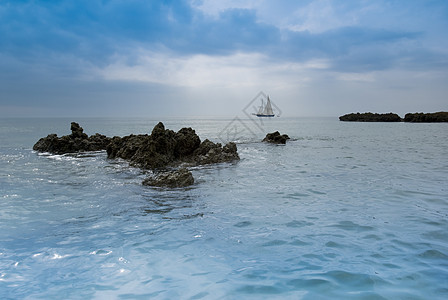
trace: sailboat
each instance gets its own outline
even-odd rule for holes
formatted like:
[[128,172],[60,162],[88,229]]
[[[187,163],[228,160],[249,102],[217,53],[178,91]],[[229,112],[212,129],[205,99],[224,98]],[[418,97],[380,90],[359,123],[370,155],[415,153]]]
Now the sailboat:
[[262,103],[258,110],[258,111],[255,115],[258,117],[272,117],[276,116],[274,115],[269,96],[268,95],[266,105],[264,105],[264,102],[262,98]]

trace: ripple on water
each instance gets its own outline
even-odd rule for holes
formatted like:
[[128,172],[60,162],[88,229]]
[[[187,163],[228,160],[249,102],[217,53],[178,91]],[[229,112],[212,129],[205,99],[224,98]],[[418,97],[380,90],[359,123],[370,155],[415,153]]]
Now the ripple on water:
[[263,248],[264,247],[281,246],[287,244],[287,241],[277,239],[273,240],[272,240],[262,244]]
[[331,225],[329,225],[329,227],[333,227],[348,231],[362,232],[366,231],[370,231],[374,230],[374,227],[370,226],[360,225],[355,223],[351,221],[341,221],[337,224]]
[[419,258],[420,257],[424,259],[435,260],[439,260],[442,262],[444,262],[444,265],[448,265],[448,255],[442,252],[435,249],[429,249],[431,250],[427,250],[419,254]]
[[314,225],[314,223],[305,221],[300,221],[294,220],[284,224],[288,227],[297,228],[308,226],[310,226]]
[[248,221],[243,221],[239,222],[233,225],[236,227],[242,228],[245,227],[252,225],[252,222]]

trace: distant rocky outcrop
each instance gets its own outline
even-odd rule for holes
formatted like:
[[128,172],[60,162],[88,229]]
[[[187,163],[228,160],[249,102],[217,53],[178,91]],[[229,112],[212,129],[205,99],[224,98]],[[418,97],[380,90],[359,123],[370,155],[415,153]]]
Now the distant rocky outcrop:
[[47,152],[57,154],[74,153],[88,151],[96,151],[105,150],[111,139],[103,135],[97,133],[89,137],[88,135],[83,132],[83,128],[76,122],[71,122],[71,128],[72,134],[60,137],[55,134],[51,134],[46,137],[42,138],[33,146],[33,150],[41,152]]
[[376,113],[352,113],[341,116],[339,118],[340,121],[346,121],[369,122],[398,122],[405,121],[403,122],[423,123],[448,122],[448,112],[442,112],[428,113],[407,113],[404,118],[405,119],[400,118],[397,114],[393,113],[380,114]]
[[433,113],[408,113],[405,115],[404,122],[421,123],[445,122],[448,122],[448,112],[437,112]]
[[401,122],[402,120],[400,116],[394,113],[389,113],[381,114],[368,112],[366,113],[361,113],[357,112],[359,113],[352,113],[341,116],[339,118],[340,121],[346,121],[367,122]]
[[261,141],[266,142],[278,144],[286,144],[286,142],[289,138],[290,139],[288,135],[285,134],[281,135],[278,131],[271,133],[267,133],[266,137]]
[[143,185],[161,187],[175,188],[182,187],[186,187],[194,184],[194,179],[192,174],[187,168],[181,168],[177,170],[161,172],[153,176],[146,178],[142,183]]

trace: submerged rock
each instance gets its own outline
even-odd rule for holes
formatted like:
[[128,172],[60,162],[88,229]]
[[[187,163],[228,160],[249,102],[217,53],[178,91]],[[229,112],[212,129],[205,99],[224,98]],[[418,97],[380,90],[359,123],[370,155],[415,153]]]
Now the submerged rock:
[[180,168],[180,169],[172,171],[168,171],[159,173],[157,175],[146,178],[141,184],[149,186],[166,187],[173,188],[182,187],[186,187],[194,184],[194,179],[192,173],[188,169],[184,168]]
[[405,115],[404,122],[423,123],[445,122],[448,122],[448,112],[437,112],[433,113],[408,113]]
[[357,112],[359,113],[352,113],[341,116],[339,118],[340,121],[345,121],[366,122],[400,122],[402,121],[401,117],[394,113],[389,113],[381,114],[368,112],[366,113],[361,113]]
[[44,138],[42,138],[33,146],[33,150],[43,152],[48,152],[56,154],[74,153],[78,152],[91,151],[96,151],[105,150],[111,139],[105,136],[98,133],[89,137],[88,135],[83,132],[83,128],[76,122],[72,122],[71,125],[72,134],[65,136],[59,137],[55,134],[51,134]]
[[267,133],[266,137],[261,141],[266,142],[278,144],[286,144],[286,142],[289,138],[290,139],[288,135],[285,134],[281,135],[278,131],[271,133]]

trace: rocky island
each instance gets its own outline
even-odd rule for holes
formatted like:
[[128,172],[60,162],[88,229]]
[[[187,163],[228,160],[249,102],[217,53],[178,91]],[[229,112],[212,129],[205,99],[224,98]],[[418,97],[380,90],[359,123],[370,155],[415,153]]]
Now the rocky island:
[[422,123],[429,123],[444,122],[448,122],[448,112],[422,113],[407,113],[403,119],[395,113],[391,113],[381,114],[368,112],[366,113],[361,113],[352,113],[341,116],[339,118],[340,121],[370,122],[398,122],[405,121],[403,122]]
[[236,143],[230,142],[223,146],[219,143],[213,143],[207,139],[201,142],[199,137],[192,128],[183,128],[176,132],[165,128],[164,124],[160,122],[154,127],[150,135],[146,134],[121,137],[116,136],[111,138],[97,133],[89,137],[76,122],[71,122],[72,134],[60,137],[55,134],[51,134],[41,139],[33,146],[33,150],[41,152],[47,152],[55,154],[77,153],[77,152],[106,150],[108,159],[121,158],[126,160],[133,166],[152,171],[156,174],[152,178],[145,180],[143,184],[148,185],[174,187],[191,185],[194,181],[190,171],[186,169],[172,170],[167,173],[166,169],[182,166],[193,166],[235,161],[239,159]]
[[381,114],[368,112],[366,113],[361,113],[357,112],[359,113],[352,113],[341,116],[339,118],[340,121],[346,121],[367,122],[400,122],[402,121],[401,117],[394,113],[389,113]]
[[444,122],[448,122],[448,112],[436,112],[434,113],[408,113],[405,115],[404,122],[421,123],[427,123]]

